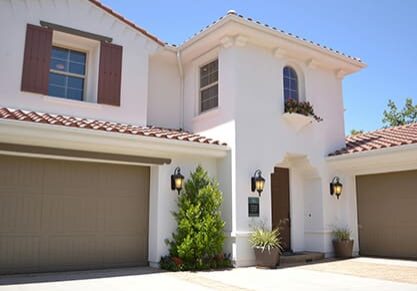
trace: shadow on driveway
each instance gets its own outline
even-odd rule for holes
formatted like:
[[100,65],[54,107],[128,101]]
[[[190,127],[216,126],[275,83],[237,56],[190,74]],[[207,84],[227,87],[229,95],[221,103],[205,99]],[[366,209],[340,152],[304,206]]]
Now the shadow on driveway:
[[148,267],[135,267],[131,268],[98,269],[83,271],[57,272],[49,273],[15,274],[17,275],[6,275],[0,276],[0,285],[13,285],[33,283],[56,282],[62,281],[81,280],[95,279],[115,277],[146,275],[166,272],[166,271],[154,268]]

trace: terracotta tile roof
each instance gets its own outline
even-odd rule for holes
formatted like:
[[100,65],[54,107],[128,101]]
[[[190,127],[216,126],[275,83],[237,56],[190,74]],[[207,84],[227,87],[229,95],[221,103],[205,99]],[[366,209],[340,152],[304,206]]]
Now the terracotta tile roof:
[[362,152],[370,151],[378,149],[388,148],[405,145],[413,144],[417,143],[417,123],[388,128],[356,135],[346,137],[346,146],[343,148],[329,155],[332,156]]
[[133,22],[125,18],[125,17],[111,9],[111,8],[103,4],[98,0],[89,0],[91,3],[102,9],[115,17],[129,26],[133,28],[156,42],[164,47],[165,43],[164,42],[142,28],[138,26]]
[[166,139],[215,145],[226,146],[226,144],[200,135],[180,130],[161,128],[158,127],[138,126],[116,123],[105,121],[86,119],[61,115],[51,114],[0,107],[0,119],[4,119],[15,120],[38,123],[48,124],[52,125],[94,130],[127,134]]
[[[242,15],[238,14],[233,10],[229,10],[226,15],[219,18],[215,21],[203,28],[198,32],[193,35],[183,42],[180,46],[216,24],[222,20],[228,17],[237,17],[248,22],[256,24],[263,27],[280,33],[293,38],[297,40],[300,40],[305,42],[316,46],[321,49],[323,49],[335,54],[351,59],[358,62],[363,63],[361,59],[357,57],[351,56],[340,51],[331,48],[326,46],[301,37],[272,26]],[[171,45],[175,47],[175,45]]]

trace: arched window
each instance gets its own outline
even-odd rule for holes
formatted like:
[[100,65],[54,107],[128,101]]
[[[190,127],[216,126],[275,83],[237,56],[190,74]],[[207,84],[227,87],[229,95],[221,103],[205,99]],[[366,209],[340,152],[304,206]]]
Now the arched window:
[[298,101],[299,99],[299,89],[297,73],[296,72],[292,67],[286,66],[283,70],[284,91],[284,100],[287,101],[290,99]]

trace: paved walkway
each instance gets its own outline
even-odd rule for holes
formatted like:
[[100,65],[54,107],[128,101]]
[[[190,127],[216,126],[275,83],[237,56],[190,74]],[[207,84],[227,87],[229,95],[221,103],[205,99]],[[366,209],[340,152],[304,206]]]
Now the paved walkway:
[[311,290],[326,291],[345,290],[353,291],[357,290],[400,291],[417,291],[417,283],[413,284],[417,270],[417,262],[406,261],[362,258],[357,258],[349,260],[328,262],[273,270],[268,270],[252,268],[241,268],[222,271],[200,272],[180,272],[176,273],[166,272],[150,268],[136,268],[48,274],[5,276],[0,277],[0,290],[22,291],[31,290],[53,291],[110,290],[136,291],[141,290],[179,290],[184,291],[227,290],[236,291],[259,290]]

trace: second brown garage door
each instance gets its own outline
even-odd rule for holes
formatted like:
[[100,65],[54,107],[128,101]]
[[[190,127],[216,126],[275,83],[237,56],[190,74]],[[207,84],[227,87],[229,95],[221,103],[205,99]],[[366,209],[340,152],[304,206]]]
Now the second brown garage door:
[[144,167],[31,158],[7,156],[0,156],[0,273],[12,273],[67,270],[142,265],[147,265],[148,241],[149,168]]
[[360,255],[376,256],[400,258],[417,258],[417,171],[405,171],[392,173],[358,176],[356,180],[357,184],[357,193]]

